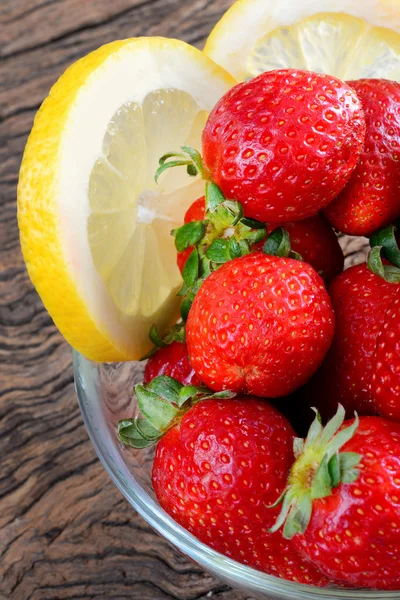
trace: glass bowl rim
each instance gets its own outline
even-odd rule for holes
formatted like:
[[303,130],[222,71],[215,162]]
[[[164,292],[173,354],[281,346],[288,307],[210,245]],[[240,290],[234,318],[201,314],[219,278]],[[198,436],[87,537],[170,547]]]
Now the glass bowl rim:
[[358,599],[371,600],[399,600],[399,590],[393,591],[381,591],[365,589],[359,589],[323,588],[292,582],[272,576],[237,562],[219,553],[200,541],[178,524],[154,501],[132,475],[129,487],[100,445],[88,411],[84,401],[85,392],[81,385],[80,366],[85,363],[99,368],[100,364],[89,360],[75,350],[73,350],[73,366],[76,392],[84,423],[93,446],[99,459],[112,481],[132,506],[154,530],[196,563],[200,564],[205,570],[209,569],[218,578],[224,579],[224,574],[229,573],[230,584],[234,587],[236,583],[239,588],[245,589],[247,584],[251,586],[250,591],[263,593],[284,594],[292,600],[354,600]]

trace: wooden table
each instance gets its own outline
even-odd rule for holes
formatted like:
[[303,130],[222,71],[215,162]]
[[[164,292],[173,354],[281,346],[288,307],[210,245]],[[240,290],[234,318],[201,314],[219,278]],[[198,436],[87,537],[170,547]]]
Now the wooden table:
[[201,47],[211,27],[230,4],[230,0],[193,0],[189,2],[173,0],[0,0],[0,9],[0,306],[0,600],[121,599],[161,600],[213,598],[235,600],[249,598],[232,592],[183,558],[153,532],[131,508],[109,479],[94,452],[82,422],[74,391],[70,349],[58,333],[29,281],[20,252],[16,216],[16,187],[21,156],[36,111],[53,83],[71,63],[100,45],[115,39],[141,35],[161,35],[181,38]]

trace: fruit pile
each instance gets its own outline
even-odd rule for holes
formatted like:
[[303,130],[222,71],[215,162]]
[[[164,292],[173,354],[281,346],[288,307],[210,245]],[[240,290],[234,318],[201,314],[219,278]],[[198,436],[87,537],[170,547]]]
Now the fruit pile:
[[[232,558],[270,574],[300,583],[400,590],[400,280],[400,257],[395,222],[400,216],[400,85],[392,81],[367,79],[344,83],[335,77],[296,69],[272,70],[231,88],[218,102],[208,117],[202,136],[202,153],[188,145],[161,157],[155,177],[160,183],[168,170],[185,167],[188,176],[204,179],[204,195],[194,202],[184,216],[184,224],[173,231],[183,283],[181,290],[181,320],[165,333],[152,326],[150,335],[155,347],[148,357],[144,383],[135,387],[141,415],[119,422],[118,437],[126,445],[141,449],[157,442],[152,476],[154,489],[161,506],[181,525],[211,547]],[[369,237],[371,249],[366,262],[343,271],[343,255],[334,230],[351,235]],[[303,438],[303,426],[309,418],[310,429]],[[328,422],[323,428],[321,413]],[[311,424],[312,407],[317,407]]]

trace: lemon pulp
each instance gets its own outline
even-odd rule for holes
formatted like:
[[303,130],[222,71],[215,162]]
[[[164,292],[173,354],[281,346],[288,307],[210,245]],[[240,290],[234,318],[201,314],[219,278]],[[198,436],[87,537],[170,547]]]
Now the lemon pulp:
[[158,186],[154,180],[154,174],[158,166],[158,160],[162,155],[183,143],[189,145],[198,144],[207,116],[205,111],[200,110],[194,98],[186,92],[175,89],[165,89],[148,93],[141,104],[130,102],[122,106],[110,121],[103,143],[103,156],[97,160],[91,173],[89,187],[90,214],[88,218],[88,236],[94,264],[119,310],[126,315],[141,315],[147,318],[155,316],[175,293],[182,281],[176,263],[176,252],[171,230],[181,224],[185,208],[203,192],[200,180],[189,185],[184,170],[172,170],[161,177]]
[[247,77],[251,78],[265,71],[283,68],[296,68],[335,75],[343,80],[365,78],[385,78],[400,81],[400,35],[386,28],[373,26],[362,19],[343,14],[328,13],[314,15],[290,26],[278,27],[257,41],[247,61]]
[[215,26],[206,43],[204,52],[233,75],[237,79],[242,81],[253,77],[264,71],[280,68],[298,68],[331,74],[343,79],[371,77],[399,80],[400,35],[400,2],[395,0],[291,0],[237,0]]

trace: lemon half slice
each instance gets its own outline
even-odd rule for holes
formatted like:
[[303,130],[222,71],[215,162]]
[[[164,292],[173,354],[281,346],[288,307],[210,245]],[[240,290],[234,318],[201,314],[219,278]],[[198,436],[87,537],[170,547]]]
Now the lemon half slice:
[[208,113],[218,100],[236,81],[199,51],[182,42],[160,38],[140,38],[110,43],[73,64],[54,86],[38,113],[23,158],[18,189],[18,212],[22,249],[30,276],[52,318],[69,343],[89,358],[100,361],[114,361],[138,358],[149,349],[148,331],[154,321],[161,330],[178,318],[177,290],[181,282],[171,230],[182,222],[185,211],[191,202],[203,193],[202,181],[193,181],[177,169],[162,174],[157,186],[153,180],[160,156],[185,144],[199,147],[202,129]]
[[296,68],[331,74],[345,80],[367,77],[386,78],[400,81],[400,0],[286,0],[238,0],[225,14],[210,34],[204,52],[240,81],[249,79],[265,71],[282,68]]

